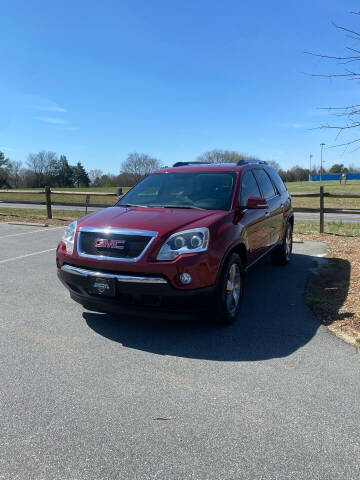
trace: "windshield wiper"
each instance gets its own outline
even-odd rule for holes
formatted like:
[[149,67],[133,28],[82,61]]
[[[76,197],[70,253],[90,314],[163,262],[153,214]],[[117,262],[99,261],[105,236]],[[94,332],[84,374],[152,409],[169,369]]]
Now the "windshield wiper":
[[150,205],[150,207],[163,208],[174,208],[189,209],[204,210],[206,210],[200,207],[185,205]]
[[150,207],[146,205],[132,204],[128,203],[126,204],[119,204],[116,206],[123,207],[139,207],[148,208]]

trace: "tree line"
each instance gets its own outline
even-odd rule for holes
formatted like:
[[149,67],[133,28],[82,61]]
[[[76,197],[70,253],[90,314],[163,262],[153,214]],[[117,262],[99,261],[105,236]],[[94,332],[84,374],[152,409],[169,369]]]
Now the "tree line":
[[[47,151],[41,151],[35,154],[30,153],[24,166],[22,162],[12,161],[0,151],[0,188],[41,188],[47,185],[53,187],[103,187],[132,186],[149,173],[161,167],[161,161],[144,153],[130,153],[122,164],[119,174],[104,173],[100,168],[87,171],[80,161],[72,166],[65,155],[58,156],[55,152]],[[217,149],[206,152],[196,158],[196,161],[210,163],[235,163],[241,160],[260,160],[255,156],[234,151]],[[310,171],[297,165],[287,170],[282,169],[278,163],[271,160],[267,162],[276,168],[284,181],[291,182],[308,180]],[[323,169],[323,173],[337,173],[360,172],[360,168],[352,165],[347,168],[342,164],[334,164],[330,169]],[[313,166],[311,173],[320,173],[319,167]]]
[[58,157],[55,152],[47,151],[41,151],[36,154],[29,154],[25,167],[20,161],[13,161],[5,157],[4,153],[0,151],[0,188],[34,188],[43,187],[47,185],[54,187],[88,187],[91,183],[87,172],[83,165],[79,162],[74,165],[70,165],[65,155]]
[[121,172],[117,175],[106,173],[99,169],[87,171],[80,161],[72,166],[65,155],[58,156],[55,152],[47,151],[41,151],[35,154],[29,154],[25,165],[21,162],[13,161],[6,157],[3,152],[0,152],[0,188],[41,188],[45,186],[58,187],[69,187],[67,188],[79,187],[86,188],[90,186],[101,187],[132,186],[153,170],[160,168],[161,164],[159,160],[145,154],[139,153],[130,153],[122,165]]
[[[320,174],[321,172],[320,167],[316,166],[312,166],[311,170],[297,165],[287,170],[281,169],[277,162],[270,162],[269,163],[274,165],[281,177],[284,182],[290,182],[305,181],[309,180],[309,174]],[[341,164],[336,163],[328,169],[323,167],[322,174],[326,174],[328,173],[332,174],[353,173],[360,173],[360,168],[352,164],[348,168]]]

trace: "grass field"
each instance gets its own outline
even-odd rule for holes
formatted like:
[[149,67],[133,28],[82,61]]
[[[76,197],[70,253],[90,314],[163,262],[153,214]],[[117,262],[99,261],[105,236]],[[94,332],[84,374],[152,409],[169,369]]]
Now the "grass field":
[[[351,236],[360,237],[360,223],[340,222],[325,222],[324,227],[325,233],[330,234],[334,234],[344,236]],[[319,222],[315,221],[301,221],[295,220],[294,227],[294,233],[300,233],[304,234],[319,233]]]
[[[360,194],[360,180],[354,180],[349,182],[345,185],[335,181],[321,182],[288,182],[286,185],[290,193],[319,193],[321,184],[324,186],[324,191],[330,193],[349,193]],[[325,207],[332,208],[355,208],[360,209],[360,199],[325,198]],[[319,198],[296,198],[294,197],[292,202],[294,207],[300,207],[319,208]]]
[[[360,194],[360,181],[349,181],[346,185],[333,181],[326,182],[291,182],[287,183],[287,187],[290,193],[318,193],[321,185],[323,185],[325,192],[334,193],[353,193]],[[12,194],[2,193],[0,189],[0,202],[9,200],[45,202],[44,194]],[[334,208],[356,208],[360,209],[360,199],[339,199],[325,198],[325,207]],[[117,187],[107,187],[95,188],[91,187],[87,189],[83,188],[54,188],[54,190],[72,192],[83,191],[87,191],[103,193],[116,193]],[[293,207],[302,207],[319,208],[319,198],[297,198],[293,197]],[[72,195],[52,195],[52,201],[56,202],[85,203],[85,196]],[[93,197],[90,197],[90,205],[98,203],[110,205],[115,203],[116,197]],[[124,193],[128,191],[130,187],[122,187]]]
[[[47,220],[46,211],[38,209],[0,207],[0,222],[2,216],[15,216],[19,217],[28,218],[29,223],[31,218]],[[85,215],[85,209],[84,212],[79,211],[61,210],[53,210],[53,219],[66,220],[70,220],[77,219]]]

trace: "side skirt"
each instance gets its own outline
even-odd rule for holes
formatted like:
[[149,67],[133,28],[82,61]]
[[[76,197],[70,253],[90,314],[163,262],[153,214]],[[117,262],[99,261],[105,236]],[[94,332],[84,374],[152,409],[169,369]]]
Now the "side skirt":
[[277,247],[282,244],[282,241],[279,241],[271,247],[262,254],[257,258],[250,264],[245,268],[245,272],[246,272],[252,267],[260,260],[270,253],[273,250]]

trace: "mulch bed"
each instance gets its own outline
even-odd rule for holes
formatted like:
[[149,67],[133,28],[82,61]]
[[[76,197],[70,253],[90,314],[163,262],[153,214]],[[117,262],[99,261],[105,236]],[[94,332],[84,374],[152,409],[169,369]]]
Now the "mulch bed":
[[337,334],[353,344],[360,347],[360,237],[350,237],[327,234],[296,234],[295,240],[315,240],[325,242],[327,246],[327,252],[328,264],[319,268],[318,274],[310,277],[305,294],[305,301],[322,323],[326,325]]

